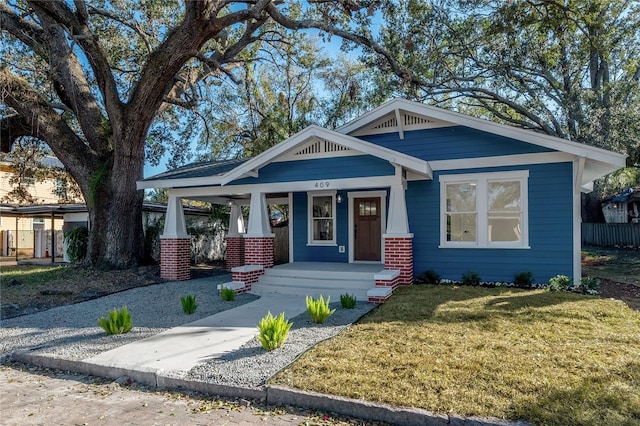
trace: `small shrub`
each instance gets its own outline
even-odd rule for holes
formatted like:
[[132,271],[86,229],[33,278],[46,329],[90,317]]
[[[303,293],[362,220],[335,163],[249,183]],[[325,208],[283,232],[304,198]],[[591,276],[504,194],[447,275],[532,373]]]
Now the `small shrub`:
[[583,294],[589,294],[594,295],[599,293],[600,287],[600,280],[596,277],[581,277],[580,284],[577,286],[577,290]]
[[524,271],[517,274],[516,275],[514,280],[514,284],[518,287],[526,287],[524,288],[532,287],[533,283],[533,273],[529,271]]
[[287,337],[292,324],[292,323],[284,319],[284,311],[277,317],[273,317],[269,310],[267,315],[261,319],[257,327],[260,333],[257,337],[265,350],[269,351],[282,346]]
[[80,226],[64,233],[64,239],[67,245],[67,254],[71,262],[74,263],[82,261],[86,257],[88,242],[88,231],[86,227]]
[[572,285],[572,280],[570,277],[563,275],[557,275],[554,277],[550,278],[549,283],[549,290],[556,291],[567,291],[571,289]]
[[357,300],[355,296],[346,293],[340,295],[341,306],[346,309],[352,309],[356,306]]
[[429,284],[436,285],[440,284],[441,278],[439,274],[432,270],[428,270],[417,276],[416,279],[416,283],[421,284]]
[[233,301],[235,298],[236,292],[232,289],[227,287],[223,287],[220,293],[223,300],[228,301]]
[[306,300],[307,312],[308,314],[314,322],[319,324],[322,323],[330,316],[335,312],[335,309],[331,310],[329,307],[330,297],[327,298],[326,303],[322,295],[320,295],[318,299],[314,299],[310,296],[306,296]]
[[472,271],[468,271],[468,272],[462,275],[462,279],[461,280],[463,285],[472,286],[476,286],[480,285],[481,281],[481,279],[480,275],[476,272]]
[[132,323],[131,316],[126,306],[123,306],[120,310],[115,307],[112,311],[108,311],[108,318],[102,317],[97,321],[99,326],[105,331],[107,335],[128,333],[132,328]]
[[187,314],[193,314],[196,310],[198,306],[196,302],[196,296],[192,295],[188,295],[184,296],[181,296],[180,299],[182,305],[183,311]]

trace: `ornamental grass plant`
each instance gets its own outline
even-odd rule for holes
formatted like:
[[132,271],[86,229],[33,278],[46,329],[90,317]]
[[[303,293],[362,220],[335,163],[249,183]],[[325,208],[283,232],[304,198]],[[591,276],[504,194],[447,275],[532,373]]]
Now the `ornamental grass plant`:
[[270,383],[323,393],[401,406],[412,406],[443,414],[487,416],[550,425],[637,425],[640,416],[640,312],[632,310],[622,302],[569,292],[457,286],[412,286],[398,289],[390,300],[336,337],[316,346],[272,379]]
[[288,336],[289,331],[293,324],[285,319],[283,311],[278,317],[274,317],[269,310],[266,316],[261,319],[257,327],[259,331],[257,338],[265,350],[269,351],[281,347],[284,343]]
[[318,299],[314,299],[310,296],[306,296],[306,302],[307,312],[310,318],[316,323],[320,324],[322,323],[335,312],[336,309],[330,309],[329,306],[330,301],[330,297],[325,301],[321,294]]
[[102,317],[98,319],[98,325],[104,330],[107,335],[122,334],[129,332],[132,328],[132,320],[129,312],[127,306],[124,306],[120,309],[115,308],[108,312],[108,317]]

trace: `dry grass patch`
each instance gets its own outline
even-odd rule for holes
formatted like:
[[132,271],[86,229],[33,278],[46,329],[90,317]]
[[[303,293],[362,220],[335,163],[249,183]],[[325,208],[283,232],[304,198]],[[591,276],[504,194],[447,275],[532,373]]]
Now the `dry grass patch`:
[[640,423],[640,313],[633,311],[621,302],[567,293],[441,286],[437,287],[415,286],[402,289],[389,301],[335,338],[316,347],[274,378],[271,382],[303,389],[403,406],[420,407],[434,412],[528,420],[539,424],[630,425]]

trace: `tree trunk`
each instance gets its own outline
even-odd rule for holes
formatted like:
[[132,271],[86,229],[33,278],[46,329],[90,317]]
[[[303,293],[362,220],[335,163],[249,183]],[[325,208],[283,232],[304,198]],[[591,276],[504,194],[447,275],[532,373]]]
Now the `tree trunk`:
[[99,178],[94,175],[88,200],[91,229],[87,257],[88,262],[99,267],[121,269],[138,265],[144,261],[144,238],[142,220],[143,191],[136,189],[136,181],[142,177],[142,171],[143,157],[141,152],[139,156],[114,155],[113,159],[104,163],[103,172],[98,172]]

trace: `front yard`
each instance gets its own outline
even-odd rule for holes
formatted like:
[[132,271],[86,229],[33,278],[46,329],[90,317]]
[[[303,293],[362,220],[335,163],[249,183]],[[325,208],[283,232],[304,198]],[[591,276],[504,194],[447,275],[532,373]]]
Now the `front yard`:
[[402,406],[415,406],[435,412],[526,420],[539,424],[562,425],[636,425],[640,423],[640,312],[632,310],[622,302],[568,293],[495,288],[439,286],[413,286],[400,289],[393,298],[338,336],[314,348],[274,378],[271,382],[297,388]]

